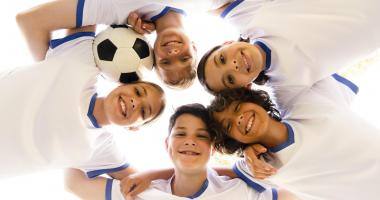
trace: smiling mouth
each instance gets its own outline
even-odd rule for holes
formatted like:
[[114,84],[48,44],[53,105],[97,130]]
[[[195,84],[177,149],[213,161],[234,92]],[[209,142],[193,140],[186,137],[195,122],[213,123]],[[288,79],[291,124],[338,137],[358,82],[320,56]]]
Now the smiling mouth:
[[122,115],[125,117],[127,117],[126,104],[124,100],[120,95],[119,97],[119,101],[121,108]]
[[245,133],[246,135],[250,132],[254,125],[255,115],[254,113],[248,120],[248,122],[245,128]]
[[182,42],[178,41],[169,41],[164,43],[160,46],[178,46],[182,44]]
[[244,66],[244,67],[248,73],[252,70],[252,64],[245,54],[244,53],[243,51],[239,52],[241,53],[242,58]]
[[185,155],[196,156],[200,155],[200,153],[192,151],[179,151],[179,153]]

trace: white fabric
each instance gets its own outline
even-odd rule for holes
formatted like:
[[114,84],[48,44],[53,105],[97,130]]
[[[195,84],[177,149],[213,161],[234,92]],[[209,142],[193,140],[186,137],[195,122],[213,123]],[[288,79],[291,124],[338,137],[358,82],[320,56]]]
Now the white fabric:
[[100,0],[85,0],[83,11],[83,19],[82,26],[88,25],[99,24],[127,24],[127,19],[130,12],[134,11],[138,13],[142,18],[144,20],[150,21],[152,17],[158,15],[165,9],[166,5],[150,1],[144,0],[139,1],[131,0],[106,0],[108,1]]
[[[0,169],[0,178],[18,175],[46,169],[70,167],[81,165],[89,166],[89,160],[94,152],[99,152],[102,147],[104,152],[110,152],[113,147],[109,146],[107,151],[105,151],[97,137],[104,135],[100,130],[90,129],[87,123],[83,118],[84,114],[80,106],[84,105],[83,101],[90,101],[85,93],[94,93],[92,85],[95,81],[99,71],[95,66],[92,53],[92,45],[93,37],[79,37],[50,50],[45,61],[26,67],[18,68],[6,74],[0,79],[1,97],[0,109],[2,113],[0,121],[1,125],[0,156],[2,163]],[[113,161],[111,167],[115,165],[115,157],[119,158],[118,162],[121,163],[121,157],[115,156],[110,158]]]
[[[378,187],[380,183],[380,131],[366,122],[348,109],[345,103],[341,103],[345,98],[344,91],[341,91],[340,84],[329,78],[318,82],[307,92],[300,95],[286,113],[284,120],[291,126],[294,133],[294,143],[274,154],[282,165],[276,175],[272,176],[268,180],[292,191],[304,199],[320,199],[337,200],[378,199]],[[239,169],[247,172],[246,166],[237,164]]]
[[285,1],[277,0],[244,0],[229,12],[225,18],[238,28],[243,37],[261,41],[268,45],[272,52],[272,65],[267,74],[271,77],[268,85],[273,87],[281,109],[291,104],[291,100],[301,92],[312,86],[316,82],[338,71],[343,67],[352,64],[373,52],[380,47],[380,29],[378,25],[380,1],[376,0],[369,0],[364,3],[360,0],[321,0],[317,1],[299,0],[289,0]]
[[[267,189],[261,193],[260,193],[250,187],[239,179],[231,179],[225,176],[220,176],[213,170],[209,168],[208,175],[208,187],[200,196],[195,198],[196,199],[208,200],[209,199],[221,200],[228,199],[237,199],[241,200],[245,199],[250,200],[269,199],[273,199],[272,192],[272,187],[269,185],[255,181],[258,184]],[[149,189],[138,195],[138,200],[167,200],[171,199],[175,200],[186,199],[190,198],[176,196],[171,194],[170,178],[169,180],[159,180],[153,181]],[[123,200],[122,193],[121,195],[119,181],[114,180],[112,186],[112,198],[106,200]]]

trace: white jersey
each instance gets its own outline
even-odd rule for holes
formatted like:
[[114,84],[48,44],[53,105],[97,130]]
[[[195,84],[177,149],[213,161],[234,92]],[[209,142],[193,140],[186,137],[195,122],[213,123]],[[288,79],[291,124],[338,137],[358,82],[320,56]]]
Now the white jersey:
[[[171,179],[167,180],[157,180],[153,181],[149,189],[138,195],[137,199],[140,200],[180,200],[189,199],[216,200],[235,199],[258,200],[277,200],[278,196],[277,190],[270,185],[255,181],[252,181],[249,186],[239,179],[231,179],[225,176],[220,176],[213,170],[209,168],[207,179],[203,184],[198,192],[190,197],[181,197],[172,195],[171,186]],[[109,200],[125,200],[124,199],[120,191],[120,181],[109,179],[106,185],[106,199]]]
[[[286,113],[284,119],[288,129],[288,140],[282,144],[268,150],[274,153],[274,159],[268,161],[279,168],[277,174],[267,179],[273,183],[286,188],[295,193],[303,199],[322,199],[331,200],[350,199],[354,200],[361,199],[371,200],[378,199],[378,187],[380,183],[380,131],[366,122],[351,111],[346,105],[345,94],[341,92],[340,85],[332,78],[328,78],[318,82],[307,92],[300,95]],[[239,163],[235,169],[240,176],[249,179],[248,170],[244,164]]]
[[289,0],[285,1],[277,0],[272,1],[266,0],[236,0],[231,3],[220,16],[238,28],[243,38],[250,38],[251,43],[259,41],[269,49],[266,73],[270,78],[268,85],[275,89],[275,93],[281,110],[291,104],[291,100],[318,81],[333,74],[343,67],[352,64],[380,48],[380,26],[378,25],[380,1],[376,0],[369,0],[364,3],[360,0],[321,0],[317,1],[299,0]]
[[77,8],[77,19],[76,23],[77,27],[89,25],[100,24],[105,24],[109,25],[114,24],[127,24],[127,19],[130,12],[137,12],[142,19],[148,21],[155,21],[159,18],[163,16],[169,11],[173,11],[184,14],[186,13],[183,10],[172,7],[154,1],[141,0],[137,1],[133,0],[106,0],[108,1],[100,0],[79,0]]
[[[85,113],[89,108],[91,96],[95,93],[94,86],[99,71],[94,62],[92,51],[92,45],[94,33],[83,32],[71,35],[61,39],[51,41],[46,60],[31,66],[16,69],[3,75],[0,81],[0,86],[2,93],[0,108],[2,114],[0,122],[2,127],[0,145],[0,158],[2,162],[0,169],[0,177],[7,177],[46,169],[82,166],[85,171],[92,171],[99,168],[115,168],[116,164],[122,167],[126,160],[120,156],[110,156],[108,152],[116,152],[111,144],[112,140],[104,130],[91,127],[87,115],[92,113]],[[101,151],[108,156],[108,165],[104,164],[96,168],[91,163]]]

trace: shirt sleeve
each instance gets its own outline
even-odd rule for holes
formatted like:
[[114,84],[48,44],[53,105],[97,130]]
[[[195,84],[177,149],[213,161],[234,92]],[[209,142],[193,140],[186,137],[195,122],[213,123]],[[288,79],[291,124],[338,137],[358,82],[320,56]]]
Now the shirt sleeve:
[[92,155],[90,159],[83,164],[81,166],[77,167],[86,173],[87,177],[92,178],[96,177],[100,175],[105,174],[116,172],[128,168],[130,163],[127,163],[125,155],[119,149],[116,142],[113,137],[111,133],[105,132],[98,137],[95,141],[95,148]]
[[254,197],[258,199],[267,200],[277,200],[278,198],[278,192],[276,187],[272,184],[271,183],[257,180],[253,177],[250,171],[248,166],[243,159],[237,161],[233,167],[233,171],[237,174],[237,176],[245,182],[250,189],[249,188],[248,195],[248,199],[254,199]]
[[76,25],[77,27],[89,25],[100,24],[105,24],[109,25],[114,24],[126,24],[129,13],[133,11],[137,12],[142,19],[148,21],[155,21],[160,17],[165,15],[170,10],[180,13],[186,13],[181,9],[172,7],[165,4],[157,3],[152,3],[148,1],[116,0],[79,0],[77,7],[77,18]]
[[124,198],[121,192],[120,191],[120,181],[119,181],[115,179],[107,179],[105,191],[105,200],[124,200]]

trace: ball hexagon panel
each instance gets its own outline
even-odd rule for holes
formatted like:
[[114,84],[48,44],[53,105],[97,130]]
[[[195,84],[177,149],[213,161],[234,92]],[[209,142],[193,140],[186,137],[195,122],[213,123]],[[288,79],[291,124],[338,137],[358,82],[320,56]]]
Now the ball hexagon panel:
[[139,57],[135,51],[132,50],[134,49],[128,48],[118,48],[118,49],[113,60],[115,63],[119,63],[114,67],[117,67],[118,71],[125,73],[137,71],[139,66],[140,66],[140,61]]

